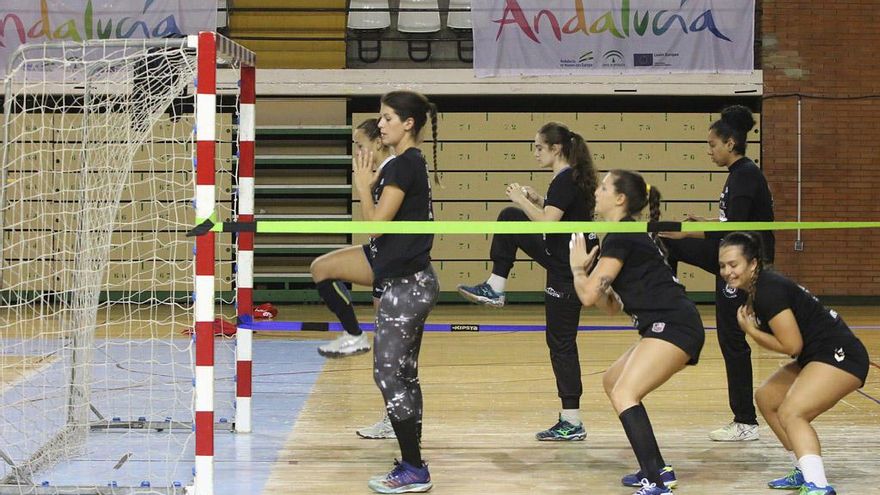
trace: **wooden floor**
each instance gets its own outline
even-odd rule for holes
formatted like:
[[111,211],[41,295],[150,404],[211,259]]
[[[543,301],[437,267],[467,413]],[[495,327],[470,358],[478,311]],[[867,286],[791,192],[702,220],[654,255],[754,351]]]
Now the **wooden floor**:
[[[424,450],[438,494],[631,494],[634,490],[619,486],[620,477],[638,467],[618,420],[601,389],[601,373],[638,337],[634,330],[582,332],[579,337],[584,389],[581,408],[589,436],[583,443],[541,443],[534,440],[533,433],[554,424],[559,405],[543,332],[426,333],[419,365],[425,400]],[[358,439],[353,430],[377,421],[382,413],[381,398],[372,380],[371,354],[326,361],[262,493],[271,494],[366,494],[369,477],[388,471],[399,450],[395,441]],[[706,433],[730,421],[723,366],[714,331],[709,331],[700,363],[679,374],[645,401],[666,460],[674,465],[680,482],[677,495],[773,493],[764,487],[767,480],[783,475],[789,468],[782,449],[765,425],[757,442],[726,444],[710,442]],[[852,394],[814,423],[824,445],[823,453],[829,478],[841,494],[877,494],[875,476],[880,468],[880,371],[875,365],[862,392]],[[542,305],[514,305],[501,310],[463,305],[446,305],[435,308],[429,323],[543,324]],[[880,307],[836,308],[852,327],[874,327],[856,330],[876,364],[880,358]],[[155,327],[134,322],[106,328],[106,338],[179,337],[184,319],[151,312],[145,319],[165,320]],[[279,319],[294,321],[331,321],[332,315],[321,305],[281,306]],[[753,359],[757,383],[787,361],[786,357],[755,349]],[[337,335],[324,332],[260,333],[258,339],[328,339]],[[608,318],[591,309],[583,313],[581,325],[628,325],[628,317]],[[24,373],[41,363],[27,363],[7,354],[0,367]],[[712,306],[700,306],[706,326],[715,326]],[[372,321],[372,308],[363,305],[357,309],[362,322]],[[5,385],[22,377],[6,374]]]
[[[634,331],[582,332],[579,337],[584,389],[581,407],[588,433],[586,442],[541,443],[534,440],[533,433],[554,424],[559,405],[542,332],[486,333],[426,333],[419,370],[425,399],[423,454],[430,466],[435,485],[432,494],[546,494],[559,493],[626,494],[635,491],[619,486],[619,477],[638,468],[625,435],[601,388],[601,372],[638,337]],[[398,453],[396,441],[358,439],[353,430],[380,419],[382,403],[372,378],[371,354],[327,361],[263,493],[282,494],[370,493],[365,483],[373,475],[386,472]],[[666,461],[674,465],[680,484],[676,494],[767,494],[766,481],[788,472],[787,458],[770,430],[762,425],[760,441],[728,444],[710,442],[706,433],[730,421],[722,361],[714,331],[709,333],[699,365],[685,370],[645,400]],[[880,404],[874,398],[880,397],[880,369],[872,368],[863,394],[853,393],[814,423],[823,444],[827,476],[842,494],[878,493],[874,476],[880,469]],[[543,323],[542,306],[514,306],[500,311],[467,306],[439,307],[432,315],[432,322],[511,323]],[[756,384],[788,360],[783,356],[757,349],[753,355]],[[880,326],[880,308],[837,308],[852,326]],[[330,316],[323,307],[283,307],[281,318],[312,321]],[[880,330],[857,330],[875,362],[880,358]],[[609,319],[587,311],[581,324],[626,324],[625,318]],[[327,338],[327,333],[300,333],[297,338]],[[702,307],[707,325],[713,325],[712,308]],[[359,311],[362,321],[370,321],[370,310]]]

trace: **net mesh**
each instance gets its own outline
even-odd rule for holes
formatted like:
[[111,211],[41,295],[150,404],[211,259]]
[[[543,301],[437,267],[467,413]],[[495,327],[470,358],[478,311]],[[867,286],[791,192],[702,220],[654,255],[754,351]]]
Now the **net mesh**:
[[[196,222],[192,201],[194,190],[193,82],[196,74],[196,53],[186,48],[185,40],[143,41],[101,41],[28,47],[14,59],[5,83],[1,212],[2,256],[0,268],[0,452],[0,481],[7,483],[36,483],[39,477],[56,476],[51,484],[78,485],[114,480],[123,485],[145,481],[161,486],[191,479],[192,433],[184,424],[193,421],[193,345],[187,333],[192,326],[193,240],[184,235]],[[236,96],[217,98],[217,213],[227,219],[233,210],[233,162]],[[232,415],[233,358],[230,344],[217,350],[217,417]],[[217,290],[231,291],[233,251],[228,239],[218,238]],[[100,463],[77,464],[98,457],[108,462]],[[232,312],[219,305],[218,316]]]

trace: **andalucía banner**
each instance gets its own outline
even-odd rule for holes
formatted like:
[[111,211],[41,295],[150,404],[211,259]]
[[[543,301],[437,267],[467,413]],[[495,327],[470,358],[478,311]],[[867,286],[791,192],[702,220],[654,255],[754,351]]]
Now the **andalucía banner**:
[[7,61],[19,46],[26,43],[38,43],[50,41],[80,41],[91,39],[165,38],[197,33],[201,31],[216,29],[217,0],[0,0],[0,75],[6,74]]
[[474,68],[477,77],[509,75],[582,75],[636,73],[750,73],[754,67],[754,21],[755,0],[473,0],[472,13],[475,57]]

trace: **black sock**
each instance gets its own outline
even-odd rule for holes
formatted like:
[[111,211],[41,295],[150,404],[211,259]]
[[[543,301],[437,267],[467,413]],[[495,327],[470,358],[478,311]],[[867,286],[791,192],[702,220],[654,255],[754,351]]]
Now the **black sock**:
[[351,302],[351,297],[346,287],[339,280],[324,280],[316,284],[318,292],[320,296],[326,305],[338,318],[346,332],[352,335],[357,336],[362,333]]
[[414,417],[398,422],[391,418],[391,422],[396,435],[401,450],[402,460],[419,469],[423,464],[420,451],[420,437],[419,432],[421,424]]
[[651,424],[644,406],[640,403],[620,413],[619,417],[630,443],[639,463],[641,471],[650,482],[654,483],[659,487],[665,486],[660,478],[660,471],[666,466],[660,452]]

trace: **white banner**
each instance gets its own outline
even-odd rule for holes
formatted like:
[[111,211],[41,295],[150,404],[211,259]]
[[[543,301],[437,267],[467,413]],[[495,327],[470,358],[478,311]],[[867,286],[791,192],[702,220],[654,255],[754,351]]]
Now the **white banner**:
[[472,13],[475,57],[474,66],[477,77],[508,75],[591,75],[596,74],[710,72],[740,73],[753,71],[754,65],[754,20],[755,0],[473,0]]
[[21,44],[28,43],[39,43],[49,41],[81,41],[87,39],[165,38],[216,30],[217,0],[0,0],[0,74],[6,74],[8,59]]

